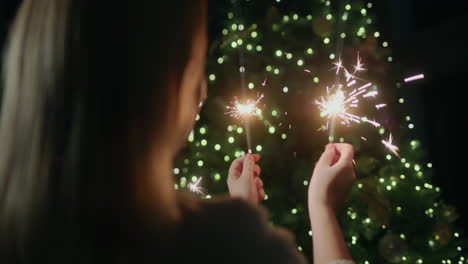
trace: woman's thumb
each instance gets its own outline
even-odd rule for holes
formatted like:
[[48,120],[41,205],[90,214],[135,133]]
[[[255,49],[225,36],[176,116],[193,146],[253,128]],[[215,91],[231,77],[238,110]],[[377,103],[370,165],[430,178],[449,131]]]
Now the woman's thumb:
[[241,177],[253,177],[255,162],[253,157],[251,154],[247,154],[245,158],[244,159],[242,171]]
[[336,150],[334,145],[332,144],[328,144],[325,149],[318,162],[317,161],[317,166],[320,167],[329,167],[331,166],[336,154]]

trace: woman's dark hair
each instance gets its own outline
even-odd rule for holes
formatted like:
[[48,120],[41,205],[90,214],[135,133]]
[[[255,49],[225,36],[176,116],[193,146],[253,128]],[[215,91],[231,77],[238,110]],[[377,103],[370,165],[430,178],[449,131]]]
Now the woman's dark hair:
[[191,55],[193,38],[204,20],[206,2],[197,0],[160,1],[148,0],[24,0],[19,9],[10,32],[4,55],[2,79],[4,90],[0,119],[0,263],[27,263],[48,248],[53,249],[56,255],[66,255],[81,243],[93,243],[93,234],[99,232],[105,236],[112,231],[96,230],[120,217],[131,205],[129,189],[144,166],[148,166],[148,152],[161,128],[170,123],[172,109],[177,109],[178,89],[183,71]]

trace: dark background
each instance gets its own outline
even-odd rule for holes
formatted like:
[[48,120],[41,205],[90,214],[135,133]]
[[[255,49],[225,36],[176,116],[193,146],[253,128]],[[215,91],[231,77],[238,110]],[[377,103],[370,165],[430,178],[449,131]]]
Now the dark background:
[[[458,208],[460,216],[458,222],[468,231],[468,206],[465,196],[468,173],[465,172],[468,165],[467,144],[467,118],[465,109],[468,105],[467,97],[468,91],[468,69],[467,65],[468,55],[467,38],[468,40],[468,3],[462,0],[450,1],[404,0],[373,0],[374,7],[371,11],[376,18],[380,30],[392,47],[394,56],[400,61],[403,77],[414,73],[425,72],[426,80],[400,90],[400,94],[406,98],[405,110],[412,116],[415,126],[414,132],[421,142],[434,166],[434,183],[442,188],[444,198],[451,204]],[[210,0],[210,37],[213,38],[223,25],[226,11],[233,7],[229,0]],[[0,48],[3,48],[5,36],[19,0],[0,0]],[[282,0],[287,4],[293,5],[305,0]]]
[[393,46],[394,54],[401,62],[402,70],[410,72],[424,72],[426,76],[425,81],[416,83],[408,88],[402,89],[401,93],[407,100],[405,107],[414,120],[416,137],[421,139],[423,147],[427,152],[434,165],[434,183],[442,188],[443,196],[449,204],[455,205],[460,215],[458,222],[468,231],[468,207],[466,196],[468,177],[466,155],[467,146],[466,125],[466,113],[468,86],[465,81],[468,74],[467,60],[468,56],[468,51],[466,42],[468,38],[468,1],[453,1],[393,0],[376,2],[377,21],[383,33]]

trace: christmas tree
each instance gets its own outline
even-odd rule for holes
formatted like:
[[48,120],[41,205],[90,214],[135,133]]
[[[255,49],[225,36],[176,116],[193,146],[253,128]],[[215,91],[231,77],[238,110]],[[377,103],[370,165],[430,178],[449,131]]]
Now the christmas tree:
[[[398,71],[403,67],[391,53],[391,46],[376,28],[372,10],[373,2],[316,0],[287,2],[280,0],[239,1],[230,2],[230,10],[226,12],[222,30],[210,46],[207,71],[209,97],[188,140],[190,145],[173,170],[178,179],[175,189],[184,189],[199,183],[208,191],[200,196],[205,199],[227,193],[226,177],[230,163],[236,158],[245,154],[249,144],[253,152],[262,154],[261,166],[266,195],[264,204],[269,210],[272,223],[290,229],[296,236],[298,249],[311,256],[311,235],[307,206],[307,189],[314,165],[328,141],[346,142],[354,145],[357,181],[345,206],[338,217],[352,255],[357,263],[468,263],[465,253],[466,242],[462,231],[453,224],[458,215],[454,208],[444,203],[441,189],[431,184],[431,163],[427,159],[421,142],[414,138],[411,132],[415,125],[410,114],[404,112],[405,99],[399,95],[398,88],[415,84],[404,82]],[[369,90],[379,92],[373,103],[362,104],[354,112],[360,116],[360,124],[343,125],[338,122],[332,135],[327,127],[327,120],[315,102],[327,93],[326,87],[336,82],[338,62],[354,66],[358,56],[364,65],[359,78],[371,81]],[[262,95],[254,115],[244,118],[236,118],[225,114],[236,96],[239,101],[256,100]],[[399,151],[393,153],[381,140],[388,142],[391,133]],[[381,126],[373,126],[369,120],[377,120]]]

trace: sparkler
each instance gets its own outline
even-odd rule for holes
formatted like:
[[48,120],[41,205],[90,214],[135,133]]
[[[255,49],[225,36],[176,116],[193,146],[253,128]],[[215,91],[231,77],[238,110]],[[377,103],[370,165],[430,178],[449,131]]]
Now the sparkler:
[[[337,77],[339,75],[341,70],[342,70],[346,82],[342,85],[339,81],[332,86],[326,88],[327,94],[318,98],[315,102],[319,107],[321,117],[327,118],[327,124],[324,130],[330,130],[330,138],[333,138],[334,122],[339,120],[341,124],[349,126],[353,123],[358,123],[365,122],[379,128],[382,125],[374,120],[370,120],[353,113],[353,109],[358,108],[359,106],[360,99],[367,98],[374,98],[378,95],[378,91],[369,91],[368,88],[372,86],[372,83],[368,82],[358,88],[354,88],[358,83],[363,81],[363,79],[356,77],[355,74],[366,69],[363,68],[363,64],[358,54],[357,62],[354,66],[354,72],[350,73],[343,65],[341,58],[339,58],[337,62],[334,63]],[[396,156],[400,158],[398,146],[394,145],[392,134],[390,134],[387,140],[383,139],[382,142],[387,149]],[[424,78],[424,74],[420,74],[405,79],[405,82],[408,82]],[[374,105],[377,110],[388,106],[384,103]],[[362,141],[367,141],[367,138],[361,137]]]
[[200,186],[202,178],[201,176],[195,183],[189,183],[188,186],[190,190],[191,191],[198,194],[204,195],[206,194],[206,190]]
[[229,111],[224,114],[228,114],[232,116],[239,119],[241,117],[252,116],[257,114],[256,112],[258,108],[257,106],[259,102],[264,98],[263,94],[262,94],[255,100],[248,99],[245,103],[240,103],[239,99],[236,96],[233,102],[231,102],[231,106],[227,106],[227,108],[231,111]]
[[231,102],[231,106],[227,106],[228,112],[224,113],[230,115],[238,119],[242,117],[245,118],[244,121],[246,132],[246,136],[248,151],[250,153],[252,153],[251,145],[250,132],[250,126],[248,125],[248,121],[247,116],[253,116],[257,114],[258,107],[257,106],[264,97],[262,93],[256,100],[249,99],[244,103],[240,103],[238,98],[236,96],[233,102]]
[[[380,123],[374,120],[371,120],[364,116],[360,116],[353,111],[359,107],[360,100],[374,98],[378,95],[378,91],[370,90],[372,83],[368,82],[361,78],[357,77],[358,73],[366,70],[358,53],[356,65],[353,65],[353,71],[351,72],[345,67],[341,58],[334,62],[337,78],[337,82],[329,88],[327,85],[327,92],[326,96],[319,97],[315,102],[319,108],[321,117],[327,118],[327,123],[323,130],[329,130],[329,139],[333,142],[335,125],[338,121],[341,125],[349,126],[353,124],[367,123],[376,127],[381,127]],[[392,144],[392,137],[386,141],[382,140],[387,148],[398,157],[398,147]],[[404,80],[409,81],[419,79],[424,77],[422,74],[411,77]],[[387,106],[385,103],[379,103],[374,106],[378,110]],[[367,138],[361,137],[362,141],[367,141]]]
[[387,149],[395,155],[400,158],[399,154],[398,153],[399,149],[398,146],[394,145],[392,142],[393,140],[392,135],[391,133],[388,140],[382,140],[382,142]]
[[[379,93],[376,91],[368,91],[368,88],[371,87],[372,83],[367,83],[357,88],[352,88],[361,81],[361,80],[354,75],[355,73],[366,70],[363,66],[361,59],[358,54],[356,66],[354,64],[354,72],[351,74],[343,65],[341,58],[339,58],[337,62],[333,63],[335,66],[337,76],[342,69],[346,80],[346,85],[340,84],[336,84],[330,87],[327,87],[327,95],[319,98],[315,102],[319,107],[321,114],[321,116],[327,118],[327,122],[326,129],[330,129],[330,136],[333,137],[334,124],[337,120],[344,125],[351,125],[351,123],[359,123],[364,122],[372,124],[376,127],[381,126],[378,122],[369,120],[365,118],[352,113],[352,108],[358,108],[359,104],[361,98],[375,97]],[[379,104],[375,106],[378,109],[384,107],[386,104]]]

